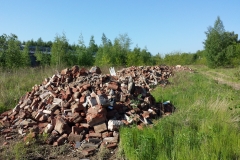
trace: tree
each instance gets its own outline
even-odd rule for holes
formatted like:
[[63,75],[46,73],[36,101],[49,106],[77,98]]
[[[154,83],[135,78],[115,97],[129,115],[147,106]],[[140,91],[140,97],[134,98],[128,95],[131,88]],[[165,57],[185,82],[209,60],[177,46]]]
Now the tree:
[[53,45],[52,41],[48,41],[47,43],[46,41],[45,47],[52,47],[52,43]]
[[7,48],[5,58],[5,64],[4,66],[8,68],[19,68],[21,65],[21,60],[20,45],[20,41],[19,41],[17,36],[14,34],[10,34],[12,35],[8,36],[7,41]]
[[127,55],[131,50],[130,51],[131,40],[128,36],[127,34],[121,34],[116,38],[115,38],[113,46],[111,48],[111,57],[110,55],[112,62],[112,64],[119,66],[124,66],[128,63],[126,62],[127,60]]
[[134,51],[129,52],[127,55],[126,65],[129,66],[137,66],[142,64],[140,63],[142,63],[140,59],[141,49],[137,46],[132,50]]
[[157,55],[156,53],[156,55],[152,57],[153,65],[161,65],[163,63],[163,59],[161,55],[160,54],[159,52]]
[[93,65],[94,61],[93,56],[92,54],[88,52],[86,46],[85,46],[82,34],[80,34],[77,47],[76,52],[77,54],[78,64],[82,66],[89,66]]
[[224,28],[223,22],[221,21],[220,17],[217,17],[217,19],[214,24],[214,27],[209,27],[207,32],[205,32],[207,38],[204,43],[204,47],[206,52],[206,57],[208,65],[208,66],[213,68],[221,66],[226,66],[231,64],[231,58],[232,58],[234,54],[231,54],[230,50],[226,48],[230,47],[229,46],[237,43],[237,35],[236,35],[232,32],[226,32]]
[[103,32],[102,37],[102,44],[103,46],[107,44],[108,40],[105,34]]
[[38,39],[36,43],[37,46],[39,46],[43,47],[44,45],[44,43],[41,37],[39,38]]
[[104,65],[112,65],[111,54],[112,56],[111,52],[112,44],[111,40],[107,38],[105,34],[103,32],[102,39],[102,44],[99,46],[98,51],[95,58],[95,65],[103,66]]
[[5,34],[4,34],[0,36],[0,66],[3,67],[4,67],[5,63],[5,59],[7,47],[7,40],[8,36]]
[[95,56],[98,50],[98,47],[95,43],[94,36],[91,36],[88,48],[87,49],[88,53],[92,55],[93,56]]
[[40,63],[41,66],[46,66],[50,65],[51,61],[51,55],[47,50],[45,51],[41,51],[40,52],[39,47],[36,47],[35,53],[34,56],[36,57],[36,61],[39,63]]
[[21,62],[23,67],[25,67],[30,66],[31,62],[29,54],[29,48],[30,44],[31,43],[27,42],[24,47],[23,51],[21,53]]
[[64,59],[67,53],[68,46],[68,42],[66,37],[64,33],[63,34],[62,36],[58,35],[56,35],[55,39],[52,45],[51,52],[51,65],[65,65],[66,63]]

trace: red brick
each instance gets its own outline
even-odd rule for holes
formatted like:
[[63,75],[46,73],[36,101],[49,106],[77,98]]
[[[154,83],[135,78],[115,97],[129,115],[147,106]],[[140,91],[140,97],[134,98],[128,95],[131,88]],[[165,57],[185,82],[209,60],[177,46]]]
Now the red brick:
[[80,127],[74,126],[72,126],[72,133],[75,134],[80,134],[84,129],[84,127],[78,126]]
[[80,90],[77,88],[73,87],[72,90],[72,92],[78,92]]
[[65,75],[69,73],[69,69],[67,67],[65,70],[64,68],[61,72],[61,75]]
[[89,133],[88,137],[91,138],[96,138],[94,137],[101,138],[102,137],[101,133]]
[[9,136],[5,137],[6,141],[7,140],[13,139],[13,137]]
[[57,146],[56,145],[58,146],[64,144],[64,142],[67,138],[67,134],[64,134],[58,138],[56,142],[54,142],[53,146]]
[[108,143],[106,147],[110,149],[114,149],[118,146],[117,143],[110,143],[109,145]]
[[95,149],[94,148],[91,148],[87,149],[82,150],[82,152],[81,152],[84,156],[88,156],[94,154]]
[[3,145],[4,146],[8,145],[10,143],[8,142],[4,142]]
[[118,87],[118,83],[114,82],[110,82],[109,84],[108,82],[108,89],[118,90],[119,86]]
[[109,135],[109,133],[107,131],[102,133],[102,138],[108,137]]
[[85,90],[86,90],[90,87],[92,86],[90,84],[86,84],[81,87]]
[[4,129],[2,132],[2,134],[6,134],[11,132],[13,130],[9,128],[10,129]]

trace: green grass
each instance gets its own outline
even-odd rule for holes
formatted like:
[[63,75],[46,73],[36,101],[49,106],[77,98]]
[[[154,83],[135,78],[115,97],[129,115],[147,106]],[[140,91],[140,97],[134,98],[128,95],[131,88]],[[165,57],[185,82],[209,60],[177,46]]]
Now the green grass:
[[8,110],[14,107],[18,102],[20,98],[21,97],[32,90],[32,86],[36,84],[41,84],[44,79],[51,76],[55,74],[56,68],[46,67],[41,67],[37,68],[28,68],[22,69],[8,70],[8,71],[0,69],[0,113],[4,111]]
[[225,79],[231,82],[240,82],[240,67],[230,68],[223,68],[209,69],[208,67],[201,65],[191,65],[190,67],[196,68],[200,71],[206,72],[206,71],[210,73],[214,76],[216,77]]
[[174,104],[177,110],[173,115],[161,119],[151,128],[147,127],[143,130],[139,130],[135,127],[131,128],[121,128],[121,146],[123,149],[126,157],[130,160],[159,160],[174,159],[178,160],[207,159],[240,159],[240,139],[239,106],[239,91],[236,91],[227,86],[218,84],[213,80],[208,79],[199,73],[193,74],[185,72],[178,72],[171,80],[171,84],[165,88],[158,88],[152,92],[153,95],[158,102],[169,100]]

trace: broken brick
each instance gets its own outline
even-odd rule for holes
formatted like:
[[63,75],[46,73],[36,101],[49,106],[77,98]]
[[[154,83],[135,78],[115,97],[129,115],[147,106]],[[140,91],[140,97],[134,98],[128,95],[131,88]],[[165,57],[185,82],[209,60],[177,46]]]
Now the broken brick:
[[91,148],[87,149],[82,150],[82,152],[81,153],[85,156],[89,156],[93,154],[94,154],[95,149],[94,148]]
[[71,131],[70,127],[68,125],[65,120],[64,120],[60,117],[59,116],[56,120],[56,124],[54,128],[54,130],[58,131],[60,134],[65,133],[70,133]]

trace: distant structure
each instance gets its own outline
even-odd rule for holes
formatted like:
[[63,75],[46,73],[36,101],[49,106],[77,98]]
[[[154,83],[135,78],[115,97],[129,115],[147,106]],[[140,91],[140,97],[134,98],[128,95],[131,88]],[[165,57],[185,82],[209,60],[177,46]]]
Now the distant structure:
[[[35,54],[37,48],[38,50],[39,51],[43,54],[51,54],[51,49],[50,47],[34,46],[29,46],[29,54],[31,62],[31,66],[34,67],[39,65],[39,61],[38,63],[36,60]],[[22,52],[23,50],[25,46],[26,45],[22,45],[21,44],[20,49]]]

